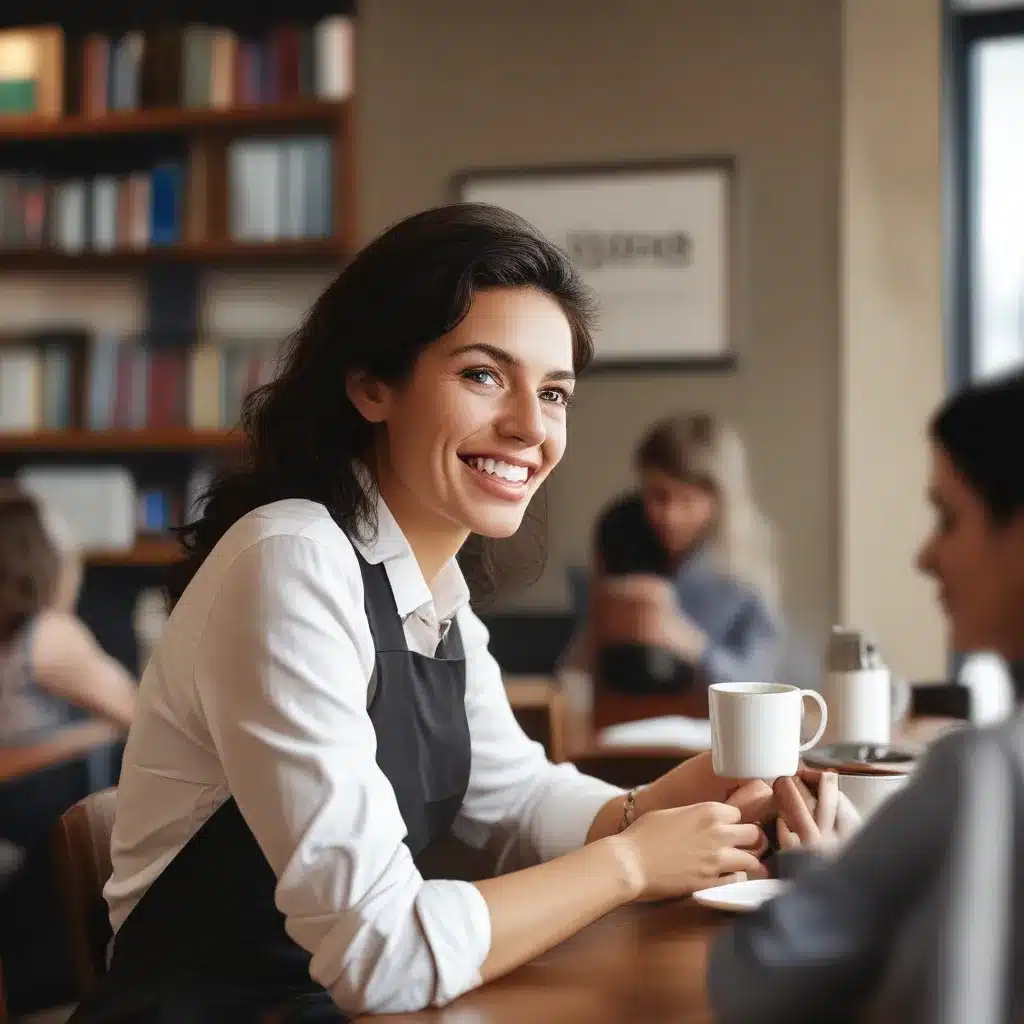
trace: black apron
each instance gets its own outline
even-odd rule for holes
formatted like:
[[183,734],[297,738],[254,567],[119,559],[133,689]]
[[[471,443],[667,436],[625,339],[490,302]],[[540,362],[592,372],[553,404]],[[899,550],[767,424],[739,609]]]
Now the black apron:
[[[95,995],[85,1000],[70,1020],[75,1024],[243,1024],[273,1020],[290,1024],[346,1020],[325,990],[309,977],[310,955],[286,934],[284,917],[274,904],[276,878],[233,798],[229,798],[205,823],[152,884],[117,932],[110,968]],[[365,589],[365,607],[376,650],[375,670],[369,686],[368,713],[377,735],[377,762],[393,787],[408,833],[404,841],[416,859],[435,842],[447,836],[463,801],[470,777],[470,738],[465,709],[465,660],[457,624],[453,622],[433,658],[409,651],[384,564],[371,565],[358,556]]]

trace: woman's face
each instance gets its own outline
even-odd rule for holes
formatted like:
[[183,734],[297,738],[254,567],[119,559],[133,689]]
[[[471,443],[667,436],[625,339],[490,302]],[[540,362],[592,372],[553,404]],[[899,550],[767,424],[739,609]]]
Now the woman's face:
[[918,556],[919,569],[938,580],[940,601],[950,621],[953,648],[962,653],[992,651],[1014,661],[1024,655],[1024,514],[1019,514],[1006,525],[992,524],[981,499],[957,470],[942,448],[935,447],[929,496],[936,513],[936,529]]
[[567,406],[574,387],[572,336],[569,323],[555,300],[535,289],[490,289],[476,293],[467,317],[452,331],[422,351],[408,380],[399,386],[371,385],[372,408],[358,395],[349,393],[364,416],[387,427],[377,451],[377,480],[387,504],[408,535],[409,526],[443,533],[452,527],[493,538],[510,536],[517,530],[532,497],[565,451]]
[[717,499],[711,491],[693,483],[681,481],[659,470],[648,469],[643,471],[641,489],[647,518],[669,556],[678,557],[684,554],[707,533],[716,517]]

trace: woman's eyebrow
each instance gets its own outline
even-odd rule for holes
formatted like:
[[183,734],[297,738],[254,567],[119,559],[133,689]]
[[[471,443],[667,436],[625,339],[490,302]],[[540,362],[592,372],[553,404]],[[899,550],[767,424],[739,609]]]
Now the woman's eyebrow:
[[[513,370],[520,367],[520,361],[508,351],[497,346],[487,343],[473,343],[457,348],[451,353],[453,356],[465,354],[471,352],[477,352],[488,357],[508,369]],[[576,375],[572,369],[554,369],[544,374],[544,381],[575,381]]]

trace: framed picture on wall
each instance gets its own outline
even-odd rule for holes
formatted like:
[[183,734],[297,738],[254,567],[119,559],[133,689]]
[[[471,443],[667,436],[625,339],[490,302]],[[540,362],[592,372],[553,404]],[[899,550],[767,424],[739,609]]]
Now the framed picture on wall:
[[455,177],[457,200],[492,204],[518,213],[569,254],[599,299],[600,318],[595,340],[595,365],[602,368],[648,370],[658,368],[726,369],[735,366],[739,294],[737,266],[735,164],[729,157],[650,164],[469,171]]

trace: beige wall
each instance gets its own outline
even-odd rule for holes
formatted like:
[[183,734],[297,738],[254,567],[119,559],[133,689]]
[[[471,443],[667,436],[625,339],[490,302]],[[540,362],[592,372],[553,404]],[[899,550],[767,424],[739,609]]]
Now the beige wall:
[[366,236],[407,214],[445,199],[452,174],[473,167],[735,154],[739,161],[748,280],[747,333],[737,374],[714,376],[672,374],[599,376],[585,382],[571,416],[569,454],[551,484],[549,572],[520,602],[536,606],[563,606],[565,566],[584,562],[591,523],[600,506],[631,481],[629,458],[636,438],[651,418],[695,405],[733,418],[749,441],[757,491],[768,513],[782,527],[787,599],[799,624],[816,635],[828,627],[836,611],[838,260],[838,204],[841,65],[840,6],[832,0],[542,0],[497,3],[474,0],[363,0],[360,18],[358,144],[362,232]]
[[844,620],[873,625],[894,665],[913,679],[942,678],[945,656],[943,626],[931,588],[912,567],[913,555],[931,524],[924,497],[928,458],[923,428],[945,389],[941,336],[940,13],[938,0],[846,0],[844,16],[844,82],[842,210],[841,450],[840,609]]

